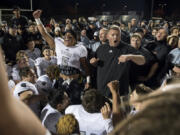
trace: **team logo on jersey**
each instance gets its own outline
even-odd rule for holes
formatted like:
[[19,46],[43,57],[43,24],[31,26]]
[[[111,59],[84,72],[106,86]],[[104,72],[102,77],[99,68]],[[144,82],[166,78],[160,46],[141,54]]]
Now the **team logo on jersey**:
[[109,53],[112,53],[114,51],[110,50],[109,49]]

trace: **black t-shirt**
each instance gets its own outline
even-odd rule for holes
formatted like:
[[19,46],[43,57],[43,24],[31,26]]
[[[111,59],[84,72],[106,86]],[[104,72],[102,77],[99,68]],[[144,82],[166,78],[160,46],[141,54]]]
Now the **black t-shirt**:
[[137,80],[139,76],[147,76],[153,64],[157,62],[156,56],[152,53],[150,52],[146,49],[142,47],[141,47],[137,50],[140,51],[145,58],[146,59],[146,63],[143,65],[137,65],[134,63],[132,63],[131,68],[131,84],[133,85],[137,83],[139,81]]
[[121,39],[124,43],[125,42],[129,44],[130,42],[130,36],[128,32],[121,30]]
[[20,26],[23,30],[27,25],[28,27],[28,21],[27,17],[23,16],[20,16],[20,18],[13,17],[11,21],[11,24],[18,26]]
[[68,84],[65,82],[64,81],[62,78],[58,78],[60,79],[56,81],[54,87],[58,89],[64,89],[67,93],[70,99],[71,103],[71,105],[77,104],[81,104],[81,94],[84,88],[84,84],[82,82],[81,84],[79,80],[73,80],[69,83],[71,84]]
[[22,48],[23,44],[23,41],[21,36],[13,36],[7,33],[8,34],[6,34],[2,37],[1,37],[0,41],[1,41],[0,43],[5,54],[7,62],[8,61],[15,61],[16,59],[16,54],[18,51],[24,49]]
[[135,75],[135,74],[139,76],[146,76],[148,74],[151,67],[156,61],[157,63],[157,60],[154,54],[150,52],[146,49],[142,47],[137,50],[142,53],[142,54],[145,58],[146,59],[146,63],[143,65],[136,65],[134,62],[132,65],[132,71],[134,72],[133,75]]
[[155,54],[159,63],[162,64],[163,62],[163,65],[166,59],[166,57],[170,50],[170,47],[167,46],[166,41],[166,40],[162,41],[156,41],[148,43],[145,47],[146,49]]
[[165,67],[165,62],[167,58],[167,56],[170,50],[170,47],[166,44],[166,40],[160,41],[156,41],[156,40],[153,42],[151,42],[147,44],[145,48],[147,49],[155,55],[157,59],[158,64],[158,68],[156,72],[152,78],[154,89],[160,86],[162,80],[165,74],[163,71],[164,65]]
[[93,38],[94,33],[96,30],[96,28],[93,29],[89,28],[87,30],[87,36],[91,41]]
[[97,74],[97,87],[100,92],[104,95],[108,97],[111,95],[110,92],[110,91],[107,86],[107,84],[111,81],[115,80],[119,80],[120,84],[120,95],[126,95],[128,94],[129,80],[129,73],[131,61],[130,61],[123,63],[118,64],[118,57],[122,55],[129,54],[139,54],[141,53],[129,45],[122,42],[116,47],[112,47],[108,45],[104,45],[100,46],[96,52],[96,57],[100,59],[99,63],[98,61]]

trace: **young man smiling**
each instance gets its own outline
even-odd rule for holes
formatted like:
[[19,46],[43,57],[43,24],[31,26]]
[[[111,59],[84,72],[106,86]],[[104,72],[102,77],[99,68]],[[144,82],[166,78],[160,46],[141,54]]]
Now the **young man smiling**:
[[81,64],[87,76],[87,81],[86,86],[88,89],[90,81],[89,70],[86,60],[87,55],[87,51],[85,47],[83,45],[77,44],[76,34],[75,32],[71,30],[67,30],[65,33],[64,39],[58,38],[53,39],[47,32],[44,27],[40,19],[40,17],[42,12],[41,10],[37,10],[33,12],[33,15],[37,24],[38,28],[38,29],[51,48],[54,48],[56,52],[57,56],[57,63],[59,66],[64,68],[65,67],[72,69],[70,70],[77,74],[80,74],[81,68]]

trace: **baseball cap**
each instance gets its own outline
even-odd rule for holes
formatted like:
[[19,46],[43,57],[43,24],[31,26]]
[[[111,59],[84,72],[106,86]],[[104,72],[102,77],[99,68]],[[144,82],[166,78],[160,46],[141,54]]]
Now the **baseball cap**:
[[20,10],[20,7],[18,6],[13,6],[13,11],[18,10]]
[[14,24],[9,24],[8,26],[10,27],[8,28],[17,29],[17,26]]

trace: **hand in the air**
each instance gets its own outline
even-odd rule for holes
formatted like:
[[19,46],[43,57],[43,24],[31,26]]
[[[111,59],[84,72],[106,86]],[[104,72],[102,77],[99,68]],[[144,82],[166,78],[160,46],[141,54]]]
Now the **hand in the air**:
[[33,12],[33,17],[36,19],[40,18],[41,14],[42,14],[42,10],[37,10]]

